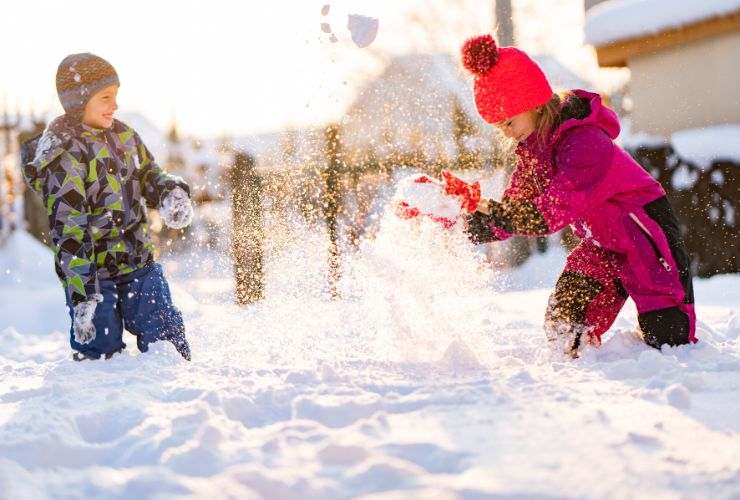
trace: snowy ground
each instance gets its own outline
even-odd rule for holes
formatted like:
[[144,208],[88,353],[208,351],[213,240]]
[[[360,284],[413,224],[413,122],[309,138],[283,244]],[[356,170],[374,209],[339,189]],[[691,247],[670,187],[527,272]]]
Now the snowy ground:
[[701,343],[659,352],[643,345],[634,332],[635,309],[624,310],[601,349],[588,351],[576,362],[552,358],[545,349],[540,324],[548,293],[564,257],[558,250],[534,259],[516,272],[496,276],[483,271],[461,234],[444,234],[429,222],[413,229],[410,222],[387,219],[375,238],[343,263],[342,299],[330,300],[323,292],[323,235],[293,234],[299,243],[269,260],[267,300],[250,308],[232,305],[228,260],[197,252],[166,262],[177,305],[185,312],[194,362],[184,363],[169,345],[157,345],[145,356],[131,349],[107,362],[71,362],[61,289],[52,274],[51,256],[24,234],[17,234],[0,252],[0,477],[0,498],[168,498],[172,497],[251,498],[740,498],[740,275],[696,281]]

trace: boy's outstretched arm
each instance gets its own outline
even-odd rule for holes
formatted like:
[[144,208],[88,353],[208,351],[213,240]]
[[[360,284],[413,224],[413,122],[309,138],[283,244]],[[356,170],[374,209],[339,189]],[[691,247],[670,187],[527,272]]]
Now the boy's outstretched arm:
[[181,188],[189,197],[190,189],[187,183],[180,176],[168,173],[157,164],[151,153],[137,133],[135,135],[136,146],[139,162],[139,167],[141,171],[141,189],[149,208],[159,208],[167,195],[177,187]]
[[141,188],[147,204],[151,208],[159,208],[162,217],[166,225],[174,229],[180,229],[189,225],[192,221],[193,213],[189,186],[181,177],[166,172],[155,162],[151,153],[137,134],[135,135],[139,166],[142,171],[141,178]]

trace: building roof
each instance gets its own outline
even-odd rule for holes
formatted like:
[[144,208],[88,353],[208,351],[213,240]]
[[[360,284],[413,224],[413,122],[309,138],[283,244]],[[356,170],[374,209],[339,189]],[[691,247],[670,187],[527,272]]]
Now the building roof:
[[603,66],[625,66],[629,57],[680,45],[710,36],[740,29],[740,0],[712,0],[690,1],[660,0],[609,0],[593,7],[587,13],[585,30],[586,42],[596,48],[599,64]]

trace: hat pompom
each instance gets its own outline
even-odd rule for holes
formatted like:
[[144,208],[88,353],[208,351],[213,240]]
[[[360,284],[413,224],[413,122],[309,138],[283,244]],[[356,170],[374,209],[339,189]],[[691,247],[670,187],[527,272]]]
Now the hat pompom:
[[490,34],[473,37],[467,40],[464,44],[461,50],[462,54],[462,63],[466,69],[478,76],[485,74],[489,69],[495,65],[498,59],[498,49],[494,39]]

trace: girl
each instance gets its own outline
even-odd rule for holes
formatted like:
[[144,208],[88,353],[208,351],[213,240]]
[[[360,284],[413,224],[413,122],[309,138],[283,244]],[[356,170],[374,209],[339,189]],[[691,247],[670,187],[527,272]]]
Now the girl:
[[599,345],[601,336],[611,325],[628,297],[632,297],[637,307],[639,325],[646,343],[656,348],[696,342],[694,300],[689,262],[676,219],[662,187],[623,150],[613,143],[620,130],[616,114],[601,103],[600,95],[576,89],[561,96],[554,93],[542,70],[527,54],[513,47],[498,47],[490,34],[469,39],[462,48],[463,65],[475,75],[474,92],[477,109],[482,117],[499,128],[505,136],[518,142],[516,150],[517,166],[501,201],[484,200],[468,220],[467,230],[472,240],[479,243],[505,239],[513,235],[541,236],[555,232],[569,224],[582,241],[569,255],[549,301],[545,319],[545,329],[550,345],[575,357],[582,343]]

